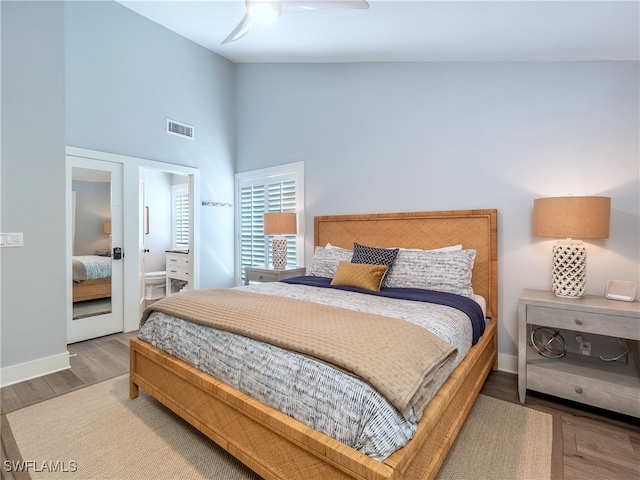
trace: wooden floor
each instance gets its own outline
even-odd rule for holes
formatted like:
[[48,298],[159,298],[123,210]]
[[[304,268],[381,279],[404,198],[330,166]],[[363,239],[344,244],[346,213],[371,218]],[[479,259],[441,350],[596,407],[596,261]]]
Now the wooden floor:
[[[528,392],[526,406],[553,414],[561,428],[563,451],[561,468],[565,480],[606,480],[640,479],[640,420],[584,407],[576,404]],[[5,414],[18,409],[128,372],[129,353],[128,342],[137,332],[113,335],[69,345],[71,369],[0,389],[1,408],[0,413]],[[503,372],[491,372],[481,394],[518,404],[516,375]],[[6,446],[4,441],[1,449],[3,463],[7,455]],[[3,479],[15,478],[1,470]]]

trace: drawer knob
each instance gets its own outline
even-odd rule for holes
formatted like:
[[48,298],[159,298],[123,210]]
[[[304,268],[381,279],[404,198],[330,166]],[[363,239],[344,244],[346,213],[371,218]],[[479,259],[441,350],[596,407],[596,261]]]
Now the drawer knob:
[[575,388],[575,392],[582,395],[583,391],[582,387],[578,386],[576,387]]
[[584,322],[580,319],[575,319],[575,323],[578,325],[582,325],[583,323]]

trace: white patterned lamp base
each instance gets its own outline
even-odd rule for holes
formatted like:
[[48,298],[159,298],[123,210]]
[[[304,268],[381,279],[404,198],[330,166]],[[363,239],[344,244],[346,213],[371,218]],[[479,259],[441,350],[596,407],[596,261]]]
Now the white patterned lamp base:
[[282,269],[286,268],[287,262],[287,238],[281,235],[273,237],[272,244],[272,264],[275,269]]
[[586,247],[582,242],[566,241],[559,241],[553,247],[553,259],[552,290],[557,297],[576,298],[583,297],[585,293],[586,277]]

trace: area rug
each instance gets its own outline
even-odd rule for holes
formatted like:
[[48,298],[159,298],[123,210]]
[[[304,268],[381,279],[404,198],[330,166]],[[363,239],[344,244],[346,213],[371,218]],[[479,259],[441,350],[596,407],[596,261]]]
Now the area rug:
[[[261,478],[229,455],[203,435],[160,404],[141,389],[138,399],[130,400],[128,396],[128,375],[123,375],[7,414],[6,418],[21,459],[3,459],[3,470],[26,470],[33,480],[61,478],[117,480],[128,478],[157,480],[162,479],[204,479],[251,480]],[[552,436],[552,415],[480,395],[473,408],[438,476],[443,479],[531,479],[542,480],[551,478]],[[3,443],[7,440],[3,431]]]

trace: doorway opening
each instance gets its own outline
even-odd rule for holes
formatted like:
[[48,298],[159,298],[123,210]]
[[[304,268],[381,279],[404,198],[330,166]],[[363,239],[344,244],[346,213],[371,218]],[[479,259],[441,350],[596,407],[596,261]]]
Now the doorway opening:
[[[199,287],[199,252],[197,228],[200,214],[194,206],[199,198],[199,171],[194,168],[73,147],[67,147],[67,338],[68,344],[118,332],[129,332],[137,329],[146,298],[160,297],[171,291],[169,278],[175,277],[174,272],[164,277],[165,289],[158,280],[149,288],[151,281],[145,282],[154,272],[167,272],[167,252],[181,249],[186,265],[177,272],[188,279],[183,286],[193,290]],[[93,298],[74,298],[74,257],[80,256],[100,257],[111,266],[110,291],[99,293]],[[171,192],[174,185],[186,185],[187,196],[182,201],[183,215],[177,220]],[[82,206],[82,214],[78,206],[87,196],[80,191],[97,194],[92,202],[101,207]],[[87,241],[82,251],[73,244],[75,236]],[[181,234],[179,241],[175,241],[176,233]],[[89,233],[81,232],[86,226]]]
[[145,281],[141,288],[141,306],[145,307],[168,295],[191,289],[194,285],[189,280],[190,247],[192,240],[191,220],[193,216],[191,198],[190,175],[175,173],[156,168],[142,168],[140,172],[140,184],[142,216],[141,237],[143,241],[140,268],[140,275]]

